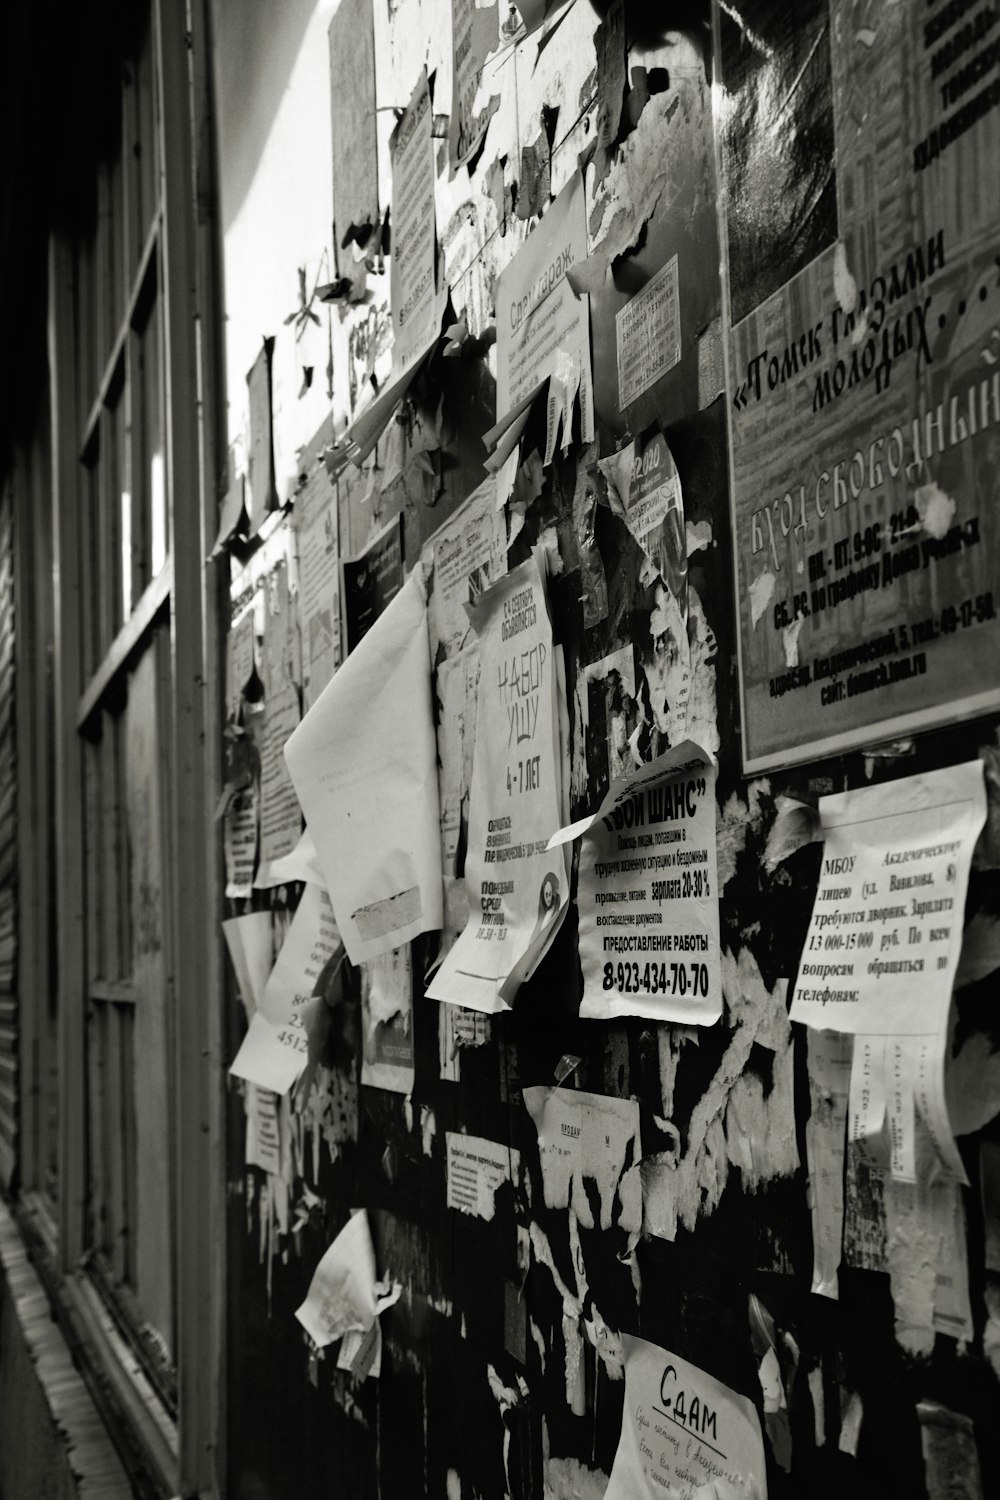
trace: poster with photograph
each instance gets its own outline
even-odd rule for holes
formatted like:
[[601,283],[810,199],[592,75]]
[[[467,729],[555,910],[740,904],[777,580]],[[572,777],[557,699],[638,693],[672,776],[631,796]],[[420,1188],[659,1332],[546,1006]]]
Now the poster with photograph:
[[848,0],[749,0],[736,16],[717,3],[717,119],[728,279],[726,353],[744,761],[747,772],[814,758],[989,710],[1000,702],[1000,553],[996,499],[1000,470],[1000,271],[996,222],[998,84],[992,38],[963,23],[966,6],[885,5],[863,18]]

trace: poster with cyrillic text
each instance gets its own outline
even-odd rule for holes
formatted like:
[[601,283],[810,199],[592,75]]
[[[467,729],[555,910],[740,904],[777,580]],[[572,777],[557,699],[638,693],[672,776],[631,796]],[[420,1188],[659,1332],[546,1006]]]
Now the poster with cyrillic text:
[[551,840],[554,847],[582,835],[578,891],[580,956],[585,986],[580,1016],[602,1019],[631,1015],[690,1024],[712,1024],[721,1016],[722,1004],[716,841],[715,765],[713,757],[692,741],[686,741],[613,784],[597,814],[564,829]]
[[961,4],[889,4],[872,7],[864,20],[852,0],[785,6],[751,0],[734,26],[720,0],[716,100],[727,286],[723,299],[744,766],[750,772],[811,760],[995,709],[1000,702],[1000,573],[996,497],[1000,474],[1000,274],[996,192],[1000,91],[993,9]]
[[564,849],[549,853],[544,831],[559,822],[562,776],[553,640],[540,555],[536,553],[486,591],[468,612],[478,639],[481,662],[465,876],[470,916],[467,924],[428,988],[428,996],[489,1013],[508,1008],[509,998],[537,966],[565,916],[568,893],[568,863]]
[[565,273],[588,254],[584,185],[582,176],[576,172],[498,279],[496,289],[497,335],[497,425],[491,432],[497,435],[533,398],[550,376],[557,375],[565,382],[569,365],[579,388],[584,440],[593,434],[593,407],[589,333],[589,297],[575,295]]
[[811,1026],[855,1034],[848,1106],[848,1140],[869,1167],[888,1171],[897,1180],[914,1182],[918,1170],[917,1119],[924,1120],[944,1173],[962,1182],[967,1179],[949,1118],[944,1085],[951,999],[961,948],[966,894],[973,850],[987,813],[982,763],[978,761],[820,799],[820,817],[825,838],[819,885],[791,1005],[791,1018]]
[[960,953],[966,893],[972,853],[987,812],[982,763],[978,761],[821,798],[819,804],[824,843],[819,884],[790,1009],[791,1019],[816,1027],[846,1032],[912,1036],[938,1032],[949,1002]]
[[699,1500],[710,1495],[716,1500],[767,1500],[764,1450],[758,1415],[754,1404],[700,1368],[641,1338],[622,1334],[625,1375],[625,1396],[621,1436],[604,1500]]

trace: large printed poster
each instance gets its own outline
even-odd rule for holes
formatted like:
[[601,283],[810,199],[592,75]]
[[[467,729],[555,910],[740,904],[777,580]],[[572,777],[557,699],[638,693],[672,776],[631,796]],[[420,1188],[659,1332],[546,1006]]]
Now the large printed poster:
[[947,3],[876,5],[864,0],[741,0],[716,9],[718,131],[728,273],[727,380],[745,767],[749,771],[799,761],[985,711],[1000,702],[1000,234],[1000,52],[990,7]]

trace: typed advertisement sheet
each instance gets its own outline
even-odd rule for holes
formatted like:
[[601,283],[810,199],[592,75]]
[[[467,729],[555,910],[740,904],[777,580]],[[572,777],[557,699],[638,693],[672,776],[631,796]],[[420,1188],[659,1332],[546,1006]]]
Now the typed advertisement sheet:
[[554,847],[582,834],[578,895],[580,955],[584,981],[581,1015],[601,1020],[629,1014],[692,1024],[711,1024],[721,1015],[722,1005],[716,848],[715,764],[712,757],[692,741],[686,741],[612,785],[597,815],[564,829],[551,840]]
[[790,1018],[812,1026],[848,1032],[911,1036],[938,1032],[950,998],[961,946],[965,898],[973,849],[987,812],[981,762],[972,763],[820,798],[820,816],[825,839],[819,885],[792,1002]]
[[825,838],[819,886],[790,1011],[792,1020],[855,1035],[848,1109],[848,1137],[869,1167],[888,1168],[894,1178],[914,1182],[917,1169],[915,1117],[923,1118],[946,1173],[964,1182],[965,1173],[948,1118],[944,1089],[950,1002],[961,948],[965,900],[973,850],[987,813],[982,765],[979,761],[820,799],[820,815]]

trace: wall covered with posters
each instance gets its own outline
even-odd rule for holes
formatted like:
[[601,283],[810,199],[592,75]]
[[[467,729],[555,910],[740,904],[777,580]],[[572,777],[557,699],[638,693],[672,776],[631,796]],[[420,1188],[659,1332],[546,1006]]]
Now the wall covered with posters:
[[1000,775],[996,517],[1000,477],[1000,78],[993,6],[832,0],[669,5],[302,0],[214,14],[227,342],[229,454],[216,552],[230,571],[225,792],[220,802],[232,970],[227,1454],[232,1494],[491,1497],[906,1494],[983,1496],[1000,1484],[995,1412],[1000,1354],[1000,1080],[993,992],[1000,963]]

